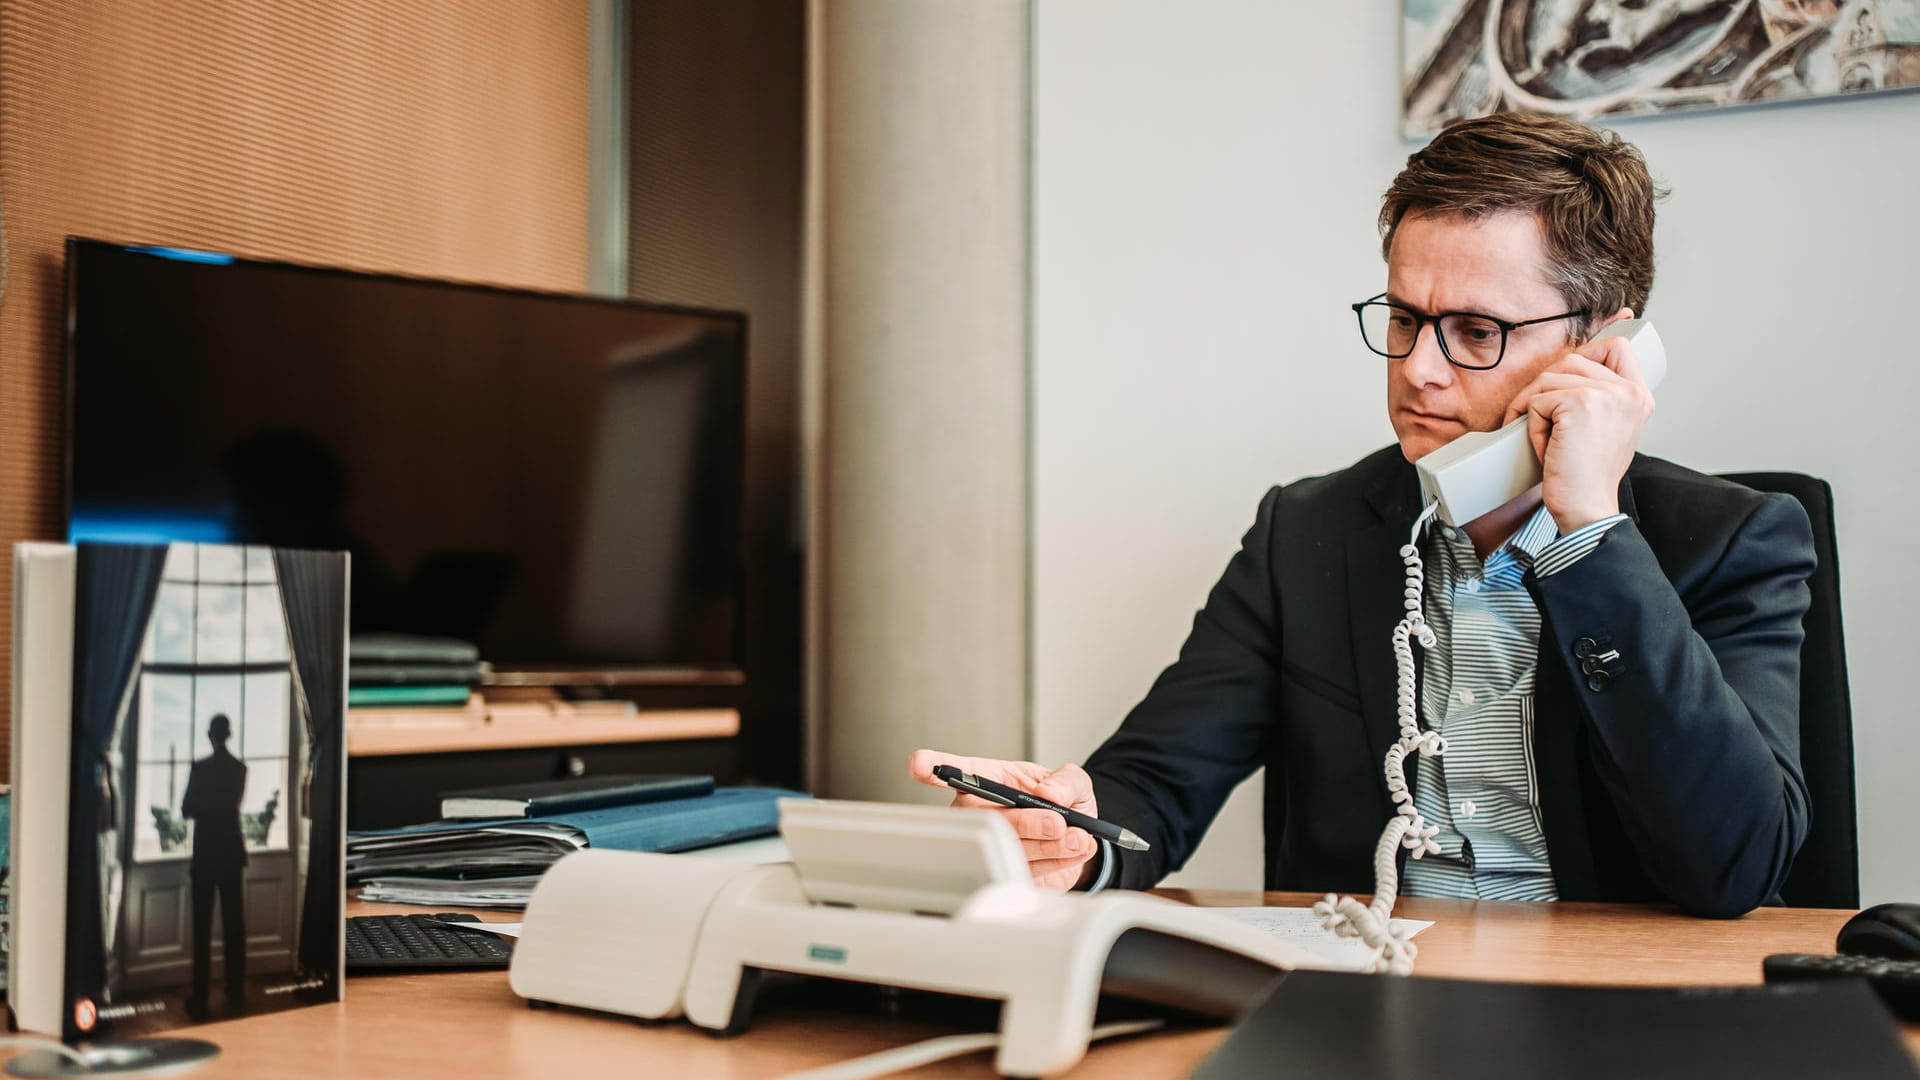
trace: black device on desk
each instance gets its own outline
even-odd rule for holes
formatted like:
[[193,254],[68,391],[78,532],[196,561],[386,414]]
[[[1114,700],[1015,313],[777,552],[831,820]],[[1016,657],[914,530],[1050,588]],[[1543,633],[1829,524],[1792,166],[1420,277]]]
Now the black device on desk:
[[346,967],[349,973],[389,970],[504,968],[511,962],[511,946],[491,932],[455,930],[451,924],[481,922],[476,916],[460,913],[391,914],[348,917],[345,938]]
[[1836,948],[1841,953],[1854,956],[1871,956],[1903,961],[1920,961],[1920,904],[1890,903],[1867,908],[1854,916],[1840,929],[1836,939]]
[[1895,1027],[1866,987],[1853,983],[1757,987],[1601,987],[1489,982],[1423,977],[1405,978],[1300,970],[1289,973],[1192,1075],[1199,1080],[1273,1075],[1294,1078],[1380,1077],[1401,1080],[1552,1078],[1556,1080],[1740,1077],[1749,1080],[1842,1076],[1855,1080],[1910,1080],[1919,1075]]
[[1768,983],[1861,977],[1869,983],[1886,1006],[1904,1021],[1920,1021],[1920,904],[1894,903],[1877,905],[1857,913],[1842,928],[1836,936],[1837,954],[1778,954],[1765,958],[1762,971]]

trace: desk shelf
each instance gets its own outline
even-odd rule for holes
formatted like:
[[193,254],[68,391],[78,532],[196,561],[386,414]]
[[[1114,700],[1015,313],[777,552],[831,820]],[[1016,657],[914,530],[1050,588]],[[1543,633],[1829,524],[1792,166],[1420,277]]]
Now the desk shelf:
[[628,702],[568,702],[560,699],[490,701],[475,693],[464,708],[350,708],[347,713],[347,748],[349,757],[363,757],[726,738],[737,735],[741,723],[737,709],[637,710]]

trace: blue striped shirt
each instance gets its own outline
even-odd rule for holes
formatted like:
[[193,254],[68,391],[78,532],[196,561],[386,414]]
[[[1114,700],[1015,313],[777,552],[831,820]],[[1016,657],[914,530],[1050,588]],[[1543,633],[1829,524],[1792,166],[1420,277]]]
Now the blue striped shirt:
[[1404,894],[1486,899],[1552,900],[1557,898],[1541,819],[1533,752],[1533,708],[1541,617],[1522,581],[1529,566],[1540,579],[1564,569],[1593,550],[1624,514],[1601,519],[1562,537],[1544,504],[1482,564],[1465,531],[1441,525],[1428,532],[1424,613],[1438,640],[1421,663],[1421,718],[1424,727],[1441,732],[1448,742],[1444,756],[1417,755],[1415,805],[1438,832],[1441,854],[1404,862]]

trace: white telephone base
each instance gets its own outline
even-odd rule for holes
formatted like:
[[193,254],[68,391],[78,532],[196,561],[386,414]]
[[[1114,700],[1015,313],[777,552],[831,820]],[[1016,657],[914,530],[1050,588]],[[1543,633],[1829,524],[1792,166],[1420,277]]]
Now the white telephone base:
[[[1441,521],[1459,527],[1509,502],[1542,481],[1542,467],[1528,435],[1528,416],[1522,416],[1494,432],[1470,432],[1416,460],[1423,503],[1438,501]],[[1648,389],[1656,389],[1667,369],[1666,352],[1657,332],[1647,320],[1621,320],[1601,330],[1593,340],[1622,336],[1629,339]]]
[[[512,989],[535,1003],[562,1004],[656,1020],[681,1016],[714,1034],[736,1034],[749,1024],[757,980],[763,972],[788,972],[1002,1000],[998,1071],[1011,1076],[1040,1076],[1069,1068],[1083,1057],[1102,990],[1225,1021],[1256,1002],[1281,970],[1327,965],[1262,931],[1200,909],[1135,893],[1063,894],[1038,890],[1028,879],[1017,839],[1000,816],[975,810],[794,800],[783,804],[783,826],[795,863],[752,866],[647,854],[586,850],[567,856],[548,871],[532,896],[510,971]],[[817,899],[850,891],[868,896],[870,905]],[[897,905],[944,895],[952,901],[914,909]]]

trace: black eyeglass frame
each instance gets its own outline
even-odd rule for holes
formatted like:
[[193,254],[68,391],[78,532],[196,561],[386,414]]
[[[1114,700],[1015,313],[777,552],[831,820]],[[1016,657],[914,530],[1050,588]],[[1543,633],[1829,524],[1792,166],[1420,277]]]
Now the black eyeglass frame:
[[[1383,292],[1367,300],[1351,304],[1365,345],[1376,354],[1391,359],[1401,359],[1409,356],[1417,345],[1420,332],[1429,322],[1434,326],[1436,339],[1445,358],[1455,366],[1467,370],[1483,371],[1495,368],[1502,361],[1512,331],[1529,326],[1583,316],[1587,312],[1576,310],[1555,315],[1519,321],[1507,321],[1483,312],[1463,311],[1450,311],[1428,314],[1403,304],[1384,300],[1387,294]],[[1481,319],[1499,327],[1502,332],[1500,352],[1493,362],[1484,366],[1462,362],[1454,357],[1440,328],[1440,320],[1451,316],[1460,316]],[[1404,311],[1416,319],[1416,326],[1408,347],[1403,353],[1395,354],[1375,346],[1367,336],[1364,320],[1366,310],[1370,305]]]

